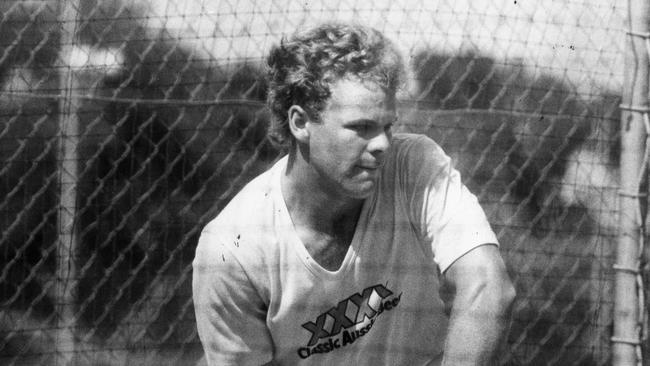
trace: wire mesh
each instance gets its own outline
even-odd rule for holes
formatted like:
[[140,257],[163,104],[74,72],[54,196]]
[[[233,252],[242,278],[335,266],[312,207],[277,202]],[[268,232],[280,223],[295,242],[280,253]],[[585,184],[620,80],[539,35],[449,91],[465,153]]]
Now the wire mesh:
[[[360,21],[381,30],[401,47],[410,70],[409,82],[400,93],[400,130],[425,133],[440,143],[453,159],[471,190],[477,194],[499,238],[503,254],[518,291],[512,324],[500,356],[500,364],[593,365],[610,363],[613,260],[617,214],[619,113],[625,8],[603,0],[473,2],[469,1],[349,0],[345,2],[307,1],[104,0],[24,1],[0,1],[0,259],[0,363],[10,365],[89,364],[160,364],[201,363],[202,352],[195,329],[190,289],[191,265],[199,232],[243,185],[280,156],[267,140],[263,58],[271,45],[300,27],[326,20]],[[64,230],[59,219],[63,211],[71,213],[72,224]],[[65,143],[72,141],[71,155],[63,154]],[[73,176],[62,167],[75,166]]]

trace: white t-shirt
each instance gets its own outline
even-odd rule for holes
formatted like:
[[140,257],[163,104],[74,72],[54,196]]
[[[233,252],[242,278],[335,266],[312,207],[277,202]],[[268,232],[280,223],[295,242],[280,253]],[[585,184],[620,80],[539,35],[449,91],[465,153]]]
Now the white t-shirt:
[[350,247],[340,268],[333,272],[324,269],[313,260],[296,234],[280,190],[280,178],[286,167],[286,157],[246,186],[202,232],[194,259],[193,292],[198,330],[209,365],[260,365],[272,360],[280,365],[419,365],[436,364],[440,361],[447,329],[447,320],[439,294],[438,276],[458,258],[479,245],[498,242],[477,200],[464,186],[449,159],[435,142],[424,136],[397,133],[379,178],[376,190],[364,203]]

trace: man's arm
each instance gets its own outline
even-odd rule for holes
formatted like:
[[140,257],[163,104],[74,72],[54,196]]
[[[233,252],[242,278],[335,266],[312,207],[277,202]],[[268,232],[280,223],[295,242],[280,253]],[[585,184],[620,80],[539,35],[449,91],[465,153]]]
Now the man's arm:
[[494,353],[503,337],[509,321],[512,303],[515,296],[515,291],[507,273],[497,245],[482,245],[472,250],[455,261],[444,273],[445,285],[449,287],[453,296],[450,321],[444,352],[443,365],[489,365],[494,364]]
[[[192,282],[193,298],[198,334],[204,349],[206,362],[209,366],[236,365],[259,366],[272,359],[272,340],[265,323],[266,305],[257,290],[251,282],[249,275],[234,254],[224,246],[215,234],[204,230],[200,238],[193,264],[193,275]],[[239,250],[245,250],[242,246]]]

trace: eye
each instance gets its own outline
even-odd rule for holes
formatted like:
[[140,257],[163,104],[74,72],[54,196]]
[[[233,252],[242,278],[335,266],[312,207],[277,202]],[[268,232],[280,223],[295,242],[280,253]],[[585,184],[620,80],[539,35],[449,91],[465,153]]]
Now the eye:
[[372,126],[373,128],[373,123],[369,121],[363,120],[365,121],[359,121],[355,123],[350,125],[349,128],[361,133],[366,133],[371,130]]

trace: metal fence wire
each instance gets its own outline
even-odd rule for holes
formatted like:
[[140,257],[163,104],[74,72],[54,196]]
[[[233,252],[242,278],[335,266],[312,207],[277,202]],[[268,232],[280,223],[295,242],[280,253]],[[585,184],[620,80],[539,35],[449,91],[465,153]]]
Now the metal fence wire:
[[625,5],[602,0],[532,1],[471,1],[349,0],[345,1],[177,0],[0,0],[0,365],[200,364],[202,353],[195,327],[191,293],[191,263],[200,230],[244,184],[280,157],[265,136],[269,114],[264,105],[266,89],[261,62],[269,47],[298,28],[326,20],[357,20],[382,31],[403,49],[409,69],[409,83],[400,92],[400,130],[424,133],[437,140],[452,157],[465,182],[479,198],[501,242],[501,249],[518,292],[512,324],[499,358],[502,365],[598,365],[611,363],[613,261],[617,230],[618,151]]

